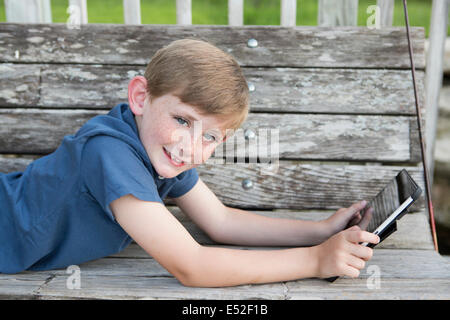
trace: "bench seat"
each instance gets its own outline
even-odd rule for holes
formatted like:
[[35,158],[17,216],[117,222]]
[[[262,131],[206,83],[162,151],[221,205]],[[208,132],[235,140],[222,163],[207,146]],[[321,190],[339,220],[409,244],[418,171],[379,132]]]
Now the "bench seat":
[[[87,24],[78,29],[68,29],[65,24],[28,24],[0,23],[0,173],[22,170],[32,161],[55,150],[65,135],[74,133],[90,118],[107,112],[116,104],[127,101],[127,83],[133,76],[142,75],[151,56],[161,47],[181,38],[196,38],[210,42],[237,58],[250,85],[250,116],[236,136],[243,137],[245,132],[254,131],[254,138],[226,140],[235,144],[217,150],[208,162],[198,167],[200,177],[226,205],[274,217],[319,220],[326,218],[338,209],[363,199],[370,199],[404,167],[425,191],[405,28],[392,27],[370,30],[364,27],[322,27],[232,26],[117,25]],[[68,274],[65,269],[14,274],[0,274],[0,298],[5,299],[450,299],[450,262],[434,250],[424,197],[420,198],[398,223],[398,231],[379,245],[358,279],[340,278],[332,284],[319,278],[260,285],[249,285],[225,288],[189,288],[182,285],[134,242],[118,254],[80,265],[81,289],[69,289],[67,285]],[[423,28],[412,28],[411,32],[419,93],[419,103],[424,106],[425,57]],[[219,247],[177,208],[172,199],[165,199],[167,207],[200,244]],[[261,144],[263,132],[280,141],[276,150]],[[264,149],[257,157],[249,150],[256,144]],[[250,39],[257,39],[257,47],[247,46]],[[237,247],[248,251],[261,248]],[[228,158],[229,147],[234,155]]]

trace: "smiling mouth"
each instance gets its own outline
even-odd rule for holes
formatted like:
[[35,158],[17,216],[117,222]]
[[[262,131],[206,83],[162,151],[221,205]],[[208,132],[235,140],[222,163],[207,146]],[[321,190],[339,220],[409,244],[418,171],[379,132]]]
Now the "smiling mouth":
[[165,154],[169,159],[173,165],[179,167],[184,165],[185,163],[185,162],[180,160],[172,155],[164,146],[163,149]]

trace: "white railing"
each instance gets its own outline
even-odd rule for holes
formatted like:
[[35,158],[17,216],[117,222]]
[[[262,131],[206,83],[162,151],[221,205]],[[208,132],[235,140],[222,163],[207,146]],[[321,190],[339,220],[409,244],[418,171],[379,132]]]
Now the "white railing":
[[[4,0],[6,11],[6,18],[8,22],[29,23],[52,23],[50,0]],[[318,25],[321,26],[357,25],[358,0],[318,0]],[[281,21],[280,25],[288,27],[297,25],[296,17],[297,9],[297,0],[281,0]],[[124,24],[141,24],[141,19],[140,0],[123,0]],[[228,0],[228,25],[233,26],[243,26],[244,0]],[[184,25],[192,25],[192,0],[176,0],[176,10],[177,24]],[[388,26],[392,25],[392,18],[394,6],[394,0],[377,0],[378,12],[378,20],[381,26]],[[68,0],[68,8],[67,13],[76,12],[79,16],[80,24],[88,23],[87,6],[87,0]]]
[[[426,69],[426,104],[427,108],[426,119],[426,138],[427,154],[430,166],[430,172],[433,172],[433,155],[437,121],[439,93],[442,83],[442,65],[447,26],[448,0],[433,0],[432,14],[430,28],[430,39],[428,50]],[[4,0],[7,22],[30,23],[52,23],[50,0]],[[358,0],[318,0],[318,26],[356,26],[358,14]],[[368,18],[367,25],[378,28],[392,26],[392,21],[394,9],[394,0],[377,0],[377,6],[369,6],[366,10]],[[70,16],[72,24],[88,24],[87,5],[87,0],[68,0],[68,7],[67,12]],[[123,0],[124,23],[131,25],[141,24],[141,17],[140,0]],[[292,27],[296,26],[297,0],[281,0],[281,26]],[[244,0],[228,0],[228,25],[233,26],[243,26],[243,12]],[[176,17],[178,25],[192,25],[192,0],[176,0]]]

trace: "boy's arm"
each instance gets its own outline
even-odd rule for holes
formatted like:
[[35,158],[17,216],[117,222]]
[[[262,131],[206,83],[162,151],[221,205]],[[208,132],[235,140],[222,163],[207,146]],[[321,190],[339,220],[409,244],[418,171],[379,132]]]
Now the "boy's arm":
[[204,231],[216,242],[229,244],[257,246],[309,246],[319,244],[344,228],[336,225],[336,220],[341,223],[356,213],[361,209],[357,205],[339,210],[339,214],[334,216],[333,223],[329,223],[329,219],[322,221],[308,221],[296,219],[272,218],[246,211],[225,206],[206,185],[199,177],[197,184],[188,192],[184,195],[174,199],[175,203],[185,213]]
[[356,244],[360,242],[377,243],[378,236],[362,231],[357,227],[341,232],[319,246],[307,248],[295,248],[280,250],[243,250],[200,246],[174,216],[161,203],[142,201],[131,195],[126,195],[114,201],[110,205],[115,218],[122,227],[142,248],[180,281],[184,285],[205,287],[228,286],[253,283],[265,283],[292,280],[309,277],[328,277],[338,275],[359,276],[359,269],[364,268],[364,260],[371,259],[372,249]]
[[264,283],[290,280],[316,276],[317,267],[310,248],[299,248],[280,250],[243,250],[200,246],[174,216],[161,203],[142,201],[131,195],[127,195],[116,200],[111,203],[111,208],[116,220],[124,229],[139,245],[182,283],[188,286],[200,286],[205,287],[228,286],[253,283]]

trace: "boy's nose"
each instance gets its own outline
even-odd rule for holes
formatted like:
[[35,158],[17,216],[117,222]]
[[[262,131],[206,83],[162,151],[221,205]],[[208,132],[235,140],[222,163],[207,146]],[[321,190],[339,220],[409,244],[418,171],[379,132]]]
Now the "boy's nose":
[[184,161],[186,163],[200,164],[203,160],[203,147],[201,143],[197,143],[193,142],[192,143],[191,145],[187,144],[180,146],[178,153],[180,160]]

